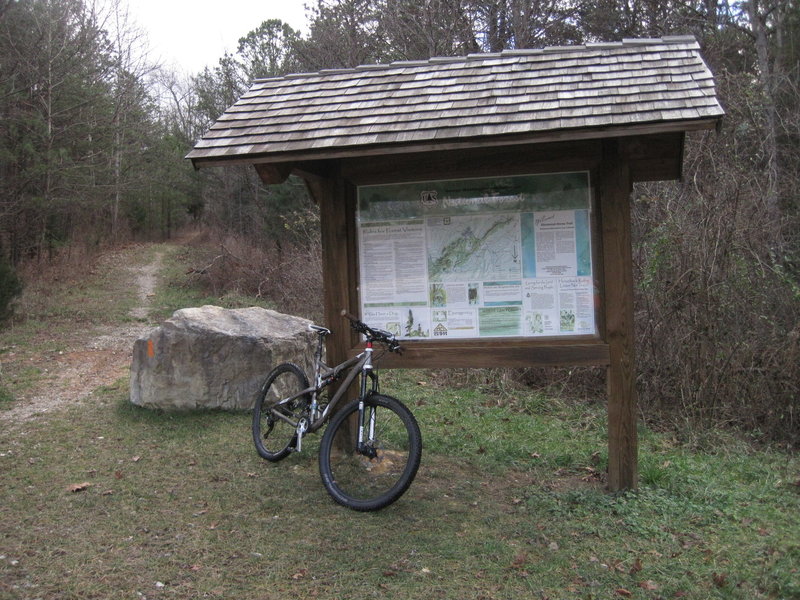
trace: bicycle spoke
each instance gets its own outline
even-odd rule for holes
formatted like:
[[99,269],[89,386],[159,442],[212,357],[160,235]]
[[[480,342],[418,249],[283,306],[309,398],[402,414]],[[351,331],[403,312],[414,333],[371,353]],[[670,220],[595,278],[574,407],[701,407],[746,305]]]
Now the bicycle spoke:
[[[308,386],[306,377],[298,367],[288,362],[279,366],[271,372],[254,409],[252,430],[255,446],[260,455],[267,460],[276,461],[285,457],[294,449],[296,441],[296,424],[302,417],[308,405],[308,399],[305,395],[294,398]],[[287,397],[293,399],[283,402]]]
[[367,417],[374,416],[374,420],[367,418],[366,430],[374,429],[374,437],[366,440],[360,449],[356,447],[354,418],[357,413],[357,403],[352,404],[341,411],[349,415],[338,415],[327,431],[321,448],[320,465],[325,485],[338,502],[358,510],[376,510],[396,500],[407,488],[415,474],[420,460],[421,446],[418,428],[409,411],[396,400],[381,396],[372,396]]

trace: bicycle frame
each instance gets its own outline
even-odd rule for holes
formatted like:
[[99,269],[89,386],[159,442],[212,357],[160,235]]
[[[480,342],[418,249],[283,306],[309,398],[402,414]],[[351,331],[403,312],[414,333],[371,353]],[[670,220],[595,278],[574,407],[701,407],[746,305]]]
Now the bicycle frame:
[[[333,499],[344,506],[359,511],[378,510],[397,500],[408,488],[415,476],[420,463],[422,448],[421,434],[416,419],[408,408],[397,398],[381,393],[378,372],[373,366],[387,352],[401,353],[402,348],[391,332],[373,328],[344,310],[340,314],[350,321],[351,329],[364,337],[365,347],[355,355],[334,366],[328,366],[323,359],[326,336],[333,333],[325,327],[309,324],[309,328],[318,334],[318,343],[310,372],[291,362],[284,362],[275,366],[266,378],[254,406],[251,431],[256,450],[261,457],[274,463],[302,450],[302,443],[305,433],[322,431],[319,446],[319,469],[323,484]],[[360,374],[360,386],[354,388]]]
[[[378,378],[372,367],[373,344],[368,341],[364,351],[332,368],[325,365],[322,359],[322,352],[324,337],[330,331],[316,328],[320,337],[318,347],[315,355],[314,384],[292,396],[281,400],[271,410],[272,415],[290,424],[297,432],[296,451],[301,451],[301,441],[304,434],[317,432],[326,422],[357,376],[362,375],[359,398],[358,437],[359,449],[364,445],[364,399],[367,394],[367,377],[372,381],[372,391],[376,391]],[[303,418],[296,422],[275,408],[309,394],[311,395],[310,414],[310,422]],[[318,407],[318,393],[338,379],[343,371],[348,371],[347,375],[336,392],[320,414]],[[369,440],[374,437],[374,413],[370,418]]]

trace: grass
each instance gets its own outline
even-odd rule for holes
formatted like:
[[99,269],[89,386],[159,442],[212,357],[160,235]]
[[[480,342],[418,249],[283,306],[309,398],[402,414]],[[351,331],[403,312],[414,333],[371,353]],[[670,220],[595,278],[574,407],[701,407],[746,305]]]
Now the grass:
[[[606,453],[605,407],[600,403],[566,401],[526,392],[478,387],[463,389],[440,387],[433,371],[384,372],[383,390],[404,400],[419,419],[424,441],[423,463],[412,487],[397,503],[377,513],[359,514],[334,504],[322,487],[316,463],[317,436],[310,437],[302,452],[274,465],[260,460],[251,445],[249,414],[217,412],[163,413],[131,406],[126,380],[97,390],[80,405],[5,427],[0,442],[0,599],[181,598],[271,599],[304,598],[660,599],[800,599],[800,460],[794,455],[752,446],[722,433],[701,451],[678,442],[669,434],[640,429],[640,490],[610,495],[603,487]],[[163,283],[152,300],[152,319],[196,303],[219,302],[186,284],[185,263],[194,260],[180,248],[160,247],[165,253]],[[29,349],[16,344],[13,351],[28,368]],[[108,309],[109,321],[127,312]],[[62,307],[65,322],[75,308]],[[153,248],[141,248],[141,261]],[[55,335],[46,347],[59,345]]]
[[[660,436],[648,433],[642,461],[662,469],[656,484],[643,484],[639,491],[616,495],[603,492],[597,458],[605,443],[602,425],[587,426],[587,407],[564,407],[548,416],[525,415],[507,407],[479,407],[487,396],[418,386],[419,373],[393,374],[391,391],[404,396],[419,419],[425,440],[424,462],[410,491],[394,505],[375,514],[359,514],[337,506],[326,494],[318,477],[315,437],[303,452],[275,465],[260,460],[250,445],[249,415],[217,412],[174,414],[147,411],[128,404],[126,382],[97,391],[89,401],[58,416],[14,428],[0,446],[0,465],[5,483],[0,502],[0,598],[95,598],[122,597],[173,598],[479,598],[800,598],[800,494],[796,482],[799,460],[779,453],[734,449],[713,454],[689,453]],[[589,407],[597,423],[602,423],[602,407]]]

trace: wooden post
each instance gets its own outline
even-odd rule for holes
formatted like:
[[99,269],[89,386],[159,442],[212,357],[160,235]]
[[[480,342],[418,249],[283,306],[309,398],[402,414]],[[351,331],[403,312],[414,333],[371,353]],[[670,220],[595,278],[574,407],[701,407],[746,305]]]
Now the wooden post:
[[[332,335],[327,338],[326,349],[326,362],[330,365],[338,364],[348,359],[350,350],[356,342],[357,337],[341,314],[342,308],[352,311],[349,282],[354,280],[356,261],[353,252],[355,235],[352,197],[354,193],[351,185],[336,173],[330,177],[307,179],[309,188],[320,208],[325,325],[333,331]],[[355,399],[358,394],[357,382],[351,386],[339,407],[343,406],[347,400]],[[333,384],[330,389],[331,395],[335,393],[338,384]]]
[[326,350],[328,364],[337,364],[345,360],[350,346],[350,335],[345,326],[340,314],[341,309],[349,306],[348,287],[341,282],[347,281],[347,266],[350,258],[348,254],[348,228],[344,186],[340,178],[336,177],[315,182],[314,194],[320,208],[320,215],[324,296],[324,311],[325,325],[334,332],[328,339]]
[[[355,235],[354,208],[353,203],[354,191],[351,185],[342,178],[336,168],[336,173],[330,178],[317,179],[314,183],[309,182],[309,188],[320,206],[320,215],[324,296],[324,309],[326,325],[333,333],[327,338],[326,351],[326,362],[330,365],[339,364],[348,358],[350,348],[355,344],[356,336],[340,313],[342,309],[352,310],[350,281],[354,281],[356,260],[353,254]],[[350,451],[357,436],[357,419],[355,413],[337,443],[342,445],[340,449]],[[344,406],[347,402],[358,397],[358,379],[347,391],[336,410]],[[339,383],[333,383],[330,389],[331,397],[336,391]]]
[[611,491],[634,489],[638,486],[637,396],[635,382],[633,283],[630,204],[631,180],[628,162],[620,157],[617,140],[605,140],[603,146],[603,158],[599,172],[599,209],[601,222],[604,277],[605,335],[609,348],[610,361],[607,370],[608,400],[608,486]]

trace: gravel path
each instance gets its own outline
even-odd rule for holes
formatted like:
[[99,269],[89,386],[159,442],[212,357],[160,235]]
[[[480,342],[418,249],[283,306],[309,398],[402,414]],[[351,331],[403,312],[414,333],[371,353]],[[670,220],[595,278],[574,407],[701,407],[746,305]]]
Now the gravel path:
[[[43,369],[46,375],[40,383],[24,397],[19,399],[11,409],[0,412],[0,421],[8,425],[23,423],[32,418],[41,417],[64,406],[77,403],[87,398],[100,386],[109,385],[128,375],[134,341],[152,329],[153,325],[139,322],[110,327],[97,327],[81,336],[82,341],[51,357]],[[163,253],[158,252],[151,263],[141,266],[126,267],[131,271],[131,279],[136,287],[138,303],[130,312],[131,318],[138,320],[147,318],[149,305],[157,282],[157,277],[162,265]]]

